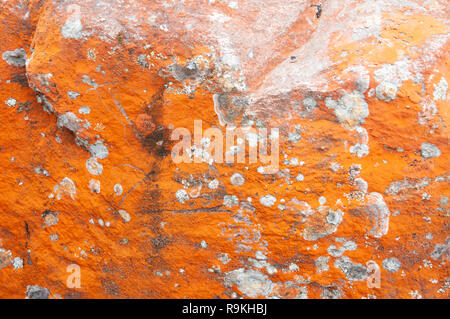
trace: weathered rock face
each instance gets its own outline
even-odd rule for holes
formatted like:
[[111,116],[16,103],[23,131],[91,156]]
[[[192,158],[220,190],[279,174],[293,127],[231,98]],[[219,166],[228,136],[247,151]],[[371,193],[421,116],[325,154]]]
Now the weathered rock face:
[[[329,0],[318,5],[312,1],[197,0],[187,1],[134,0],[76,1],[14,0],[0,2],[0,116],[1,217],[0,223],[0,297],[27,298],[371,298],[447,298],[450,281],[447,265],[450,241],[448,227],[450,187],[448,123],[450,119],[448,85],[450,77],[448,7],[447,1]],[[203,138],[192,138],[181,160],[173,156],[179,144],[173,137],[195,131],[203,132]],[[235,145],[211,150],[220,137],[207,133],[227,132],[242,132]],[[272,154],[249,160],[256,145]],[[266,127],[269,139],[257,134]],[[248,154],[241,162],[238,155]]]

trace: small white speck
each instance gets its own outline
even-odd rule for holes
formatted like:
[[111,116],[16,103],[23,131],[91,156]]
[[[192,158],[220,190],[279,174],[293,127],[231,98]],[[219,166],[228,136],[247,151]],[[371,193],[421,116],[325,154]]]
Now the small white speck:
[[326,202],[326,198],[323,196],[322,195],[319,199],[319,203],[320,205],[324,205]]

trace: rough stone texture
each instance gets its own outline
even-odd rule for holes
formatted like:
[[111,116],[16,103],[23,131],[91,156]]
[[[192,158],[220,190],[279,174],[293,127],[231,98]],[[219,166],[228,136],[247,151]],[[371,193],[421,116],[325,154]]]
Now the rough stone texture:
[[[450,79],[448,1],[323,0],[320,13],[312,1],[234,1],[86,0],[80,1],[6,0],[0,2],[0,129],[0,209],[0,297],[25,298],[260,298],[448,298],[449,147],[447,126],[450,119],[448,85]],[[273,174],[259,163],[215,163],[197,144],[197,149],[206,160],[202,163],[174,163],[171,158],[171,131],[182,126],[193,132],[194,120],[202,120],[203,128],[247,124],[279,128],[280,170]],[[67,287],[68,265],[80,265],[81,288]],[[380,268],[380,288],[371,288],[366,281],[369,262]]]

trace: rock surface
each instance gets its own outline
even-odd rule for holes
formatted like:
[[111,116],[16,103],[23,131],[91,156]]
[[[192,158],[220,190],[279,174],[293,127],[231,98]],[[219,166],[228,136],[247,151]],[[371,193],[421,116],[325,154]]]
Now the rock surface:
[[[448,1],[324,0],[318,8],[316,1],[150,0],[82,0],[64,1],[36,0],[4,0],[0,2],[0,126],[0,190],[0,297],[18,298],[449,298],[450,279],[448,268],[449,244],[449,137],[447,128],[450,118],[448,83],[450,79]],[[176,163],[171,156],[175,141],[170,137],[178,127],[194,132],[194,120],[201,121],[201,130],[248,126],[272,129],[271,146],[279,140],[279,165],[248,161],[227,163],[211,155],[206,145],[211,139],[196,140],[186,156],[197,161]],[[245,135],[244,143],[258,142],[258,136]],[[240,150],[226,148],[223,156]],[[380,280],[374,288],[372,278]]]

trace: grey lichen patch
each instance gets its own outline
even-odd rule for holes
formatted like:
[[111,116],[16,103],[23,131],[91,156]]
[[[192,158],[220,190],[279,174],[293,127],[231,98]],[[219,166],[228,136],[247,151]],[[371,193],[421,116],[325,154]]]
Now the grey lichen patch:
[[243,295],[251,298],[264,297],[268,296],[272,292],[273,286],[272,281],[264,274],[256,270],[250,269],[246,270],[246,269],[241,268],[236,270],[226,273],[225,278],[225,286],[236,285]]
[[380,84],[376,87],[376,99],[388,102],[393,100],[397,98],[397,94],[398,88],[396,84],[387,81]]
[[222,262],[221,263],[225,265],[229,263],[231,260],[228,255],[227,253],[222,253],[224,254],[219,254],[218,259],[218,260]]
[[289,132],[288,135],[288,140],[293,143],[297,143],[301,138],[301,134],[297,132]]
[[[52,104],[49,102],[45,96],[46,95],[40,94],[42,93],[37,92],[37,99],[38,103],[42,104],[43,110],[47,112],[48,113],[54,113],[54,109]],[[36,89],[35,91],[37,91]]]
[[315,108],[317,104],[316,100],[315,99],[311,97],[306,97],[308,98],[303,99],[302,104],[309,110],[311,110]]
[[441,260],[444,256],[444,259],[448,259],[448,258],[450,255],[450,237],[447,237],[446,242],[443,244],[437,244],[434,248],[430,255],[430,257],[434,260]]
[[341,221],[342,223],[342,218],[343,212],[338,209],[339,210],[334,210],[330,209],[328,212],[328,214],[326,216],[326,221],[330,224],[336,226],[340,225]]
[[99,163],[98,162],[96,157],[90,157],[86,162],[86,167],[89,173],[93,175],[101,175],[103,171],[103,165]]
[[195,79],[200,76],[200,71],[197,67],[197,65],[194,61],[190,61],[184,66],[177,64],[176,63],[168,66],[168,70],[176,80],[180,82],[184,82],[187,79]]
[[239,204],[239,200],[237,196],[235,195],[224,195],[223,200],[223,205],[226,207],[231,207],[238,206]]
[[80,19],[79,18],[69,17],[61,28],[61,33],[64,38],[73,39],[78,39],[82,38],[83,25],[82,24]]
[[27,57],[26,51],[22,48],[19,48],[12,51],[7,51],[3,52],[2,57],[3,60],[10,65],[21,67],[25,66]]
[[70,99],[74,100],[78,98],[77,97],[81,96],[80,95],[80,93],[73,91],[68,91],[67,93]]
[[89,106],[83,106],[79,108],[78,112],[81,114],[88,114],[92,111],[91,110]]
[[108,157],[109,153],[107,148],[103,143],[102,141],[96,141],[96,143],[90,145],[89,150],[93,157],[99,158],[100,159],[104,159]]
[[339,248],[334,245],[330,245],[327,250],[328,254],[332,256],[333,257],[339,257],[343,255],[345,251],[346,250],[341,247]]
[[221,94],[214,94],[213,99],[214,105],[214,109],[218,117],[219,122],[221,126],[232,124],[236,124],[241,116],[242,116],[249,105],[248,97],[244,95],[234,95],[227,93],[223,93]]
[[326,107],[333,109],[338,120],[343,126],[347,128],[351,128],[364,122],[366,117],[369,116],[369,108],[364,96],[361,92],[355,90],[351,93],[345,94],[337,101],[332,100],[330,97],[325,100]]
[[382,263],[382,264],[385,269],[390,272],[396,272],[400,269],[401,265],[401,263],[397,258],[393,257],[382,260],[384,261]]
[[302,117],[308,117],[309,114],[316,108],[317,104],[316,100],[312,97],[305,97],[307,98],[303,99],[302,104],[303,104],[305,108],[303,112],[301,114]]
[[55,225],[58,223],[59,217],[58,219],[59,212],[57,211],[46,210],[42,215],[43,223],[42,227],[50,227]]
[[442,100],[440,101],[445,101],[447,98],[448,84],[445,78],[443,77],[442,77],[439,83],[438,83],[434,85],[435,89],[433,93],[434,100],[437,101]]
[[55,185],[54,190],[55,196],[56,194],[56,199],[59,200],[63,197],[67,195],[69,195],[72,199],[73,200],[75,199],[76,191],[76,187],[74,183],[70,178],[66,177],[59,183],[60,184]]
[[430,180],[426,177],[424,178],[418,179],[414,179],[406,178],[402,180],[392,182],[385,191],[386,194],[393,195],[397,195],[401,193],[405,193],[413,189],[417,190],[417,191],[429,185],[430,184]]
[[184,189],[179,189],[176,193],[175,195],[177,199],[180,203],[184,203],[189,200],[189,196],[186,190]]
[[342,292],[339,287],[326,287],[322,289],[321,298],[324,299],[340,299],[342,296]]
[[358,190],[364,194],[366,194],[368,190],[368,184],[364,179],[357,177],[359,178],[354,179],[354,181],[353,183]]
[[245,180],[241,173],[236,173],[232,175],[230,179],[231,183],[235,186],[242,186],[245,182]]
[[317,268],[318,272],[325,272],[329,270],[329,264],[328,266],[329,258],[330,257],[320,256],[315,261],[315,265]]
[[351,262],[351,261],[348,257],[344,256],[336,260],[334,266],[339,269],[345,274],[346,278],[352,281],[362,281],[366,279],[368,274],[367,270],[365,266],[361,264]]
[[421,146],[421,151],[420,149],[421,155],[422,157],[427,159],[432,158],[438,157],[441,155],[441,151],[440,150],[436,145],[429,143],[423,143]]
[[138,65],[142,66],[144,69],[149,67],[149,64],[147,56],[148,55],[142,54],[138,57],[137,61]]
[[89,75],[83,75],[82,78],[82,82],[92,87],[97,88],[98,86],[98,84],[94,81],[96,80],[91,79]]
[[57,124],[60,128],[64,127],[74,132],[78,131],[80,128],[82,120],[78,118],[75,114],[71,112],[66,113],[58,115]]
[[28,299],[48,299],[50,292],[47,288],[43,288],[39,286],[35,285],[36,286],[27,286],[26,297]]
[[343,248],[344,249],[347,251],[350,250],[356,250],[357,248],[357,244],[355,242],[351,241],[348,241],[344,243]]
[[43,169],[39,166],[37,166],[36,168],[35,166],[34,172],[39,175],[44,175],[42,176],[50,177],[50,173],[47,171],[49,170]]
[[213,190],[217,189],[219,185],[219,181],[216,179],[212,180],[208,183],[208,188],[212,190]]

